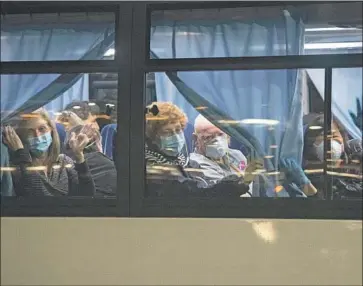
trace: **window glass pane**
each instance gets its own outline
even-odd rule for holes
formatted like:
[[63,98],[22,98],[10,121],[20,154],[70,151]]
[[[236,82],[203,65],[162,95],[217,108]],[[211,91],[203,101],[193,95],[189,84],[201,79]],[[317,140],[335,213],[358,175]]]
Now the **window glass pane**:
[[114,52],[113,48],[114,46],[115,18],[113,13],[66,13],[52,14],[37,13],[33,14],[11,14],[1,15],[1,61],[33,61],[92,60],[113,59]]
[[[80,196],[102,198],[116,196],[116,171],[113,159],[113,136],[116,131],[116,107],[117,74],[20,74],[16,75],[1,75],[1,196]],[[97,92],[96,87],[102,88],[103,93]]]
[[328,155],[329,165],[333,189],[332,195],[333,199],[351,199],[362,198],[362,129],[362,68],[342,68],[340,69],[333,69],[332,78],[332,103],[333,121],[331,126],[332,132],[330,139],[331,141],[331,151]]
[[154,11],[151,16],[151,36],[150,40],[151,58],[195,58],[218,57],[278,56],[307,54],[354,53],[362,51],[362,3],[316,3],[307,5],[263,7],[246,7],[222,9],[205,9]]
[[[310,130],[320,133],[323,129],[323,121],[314,124],[309,120],[323,111],[323,97],[312,83],[307,70],[257,70],[255,71],[219,71],[155,73],[156,102],[147,105],[146,122],[146,149],[145,153],[147,180],[146,196],[248,197],[268,197],[325,198],[325,190],[314,186],[310,178],[323,178],[320,162],[309,160],[315,150],[311,149],[304,149],[304,142]],[[313,70],[319,73],[314,78],[324,90],[324,70]]]

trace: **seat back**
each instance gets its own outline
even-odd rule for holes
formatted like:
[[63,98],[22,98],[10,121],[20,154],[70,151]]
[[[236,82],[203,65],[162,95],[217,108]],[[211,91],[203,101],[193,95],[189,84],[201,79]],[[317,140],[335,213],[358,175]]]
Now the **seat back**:
[[117,131],[117,124],[108,124],[103,127],[101,133],[102,141],[102,145],[103,153],[111,159],[113,159],[113,147],[114,137]]
[[184,130],[184,134],[186,142],[187,148],[188,148],[188,152],[191,153],[193,152],[193,141],[192,137],[194,132],[194,127],[191,123],[187,123],[186,128]]
[[66,135],[66,131],[64,125],[60,123],[56,123],[56,126],[57,132],[59,136],[60,144],[60,149],[62,153],[64,150],[64,146]]

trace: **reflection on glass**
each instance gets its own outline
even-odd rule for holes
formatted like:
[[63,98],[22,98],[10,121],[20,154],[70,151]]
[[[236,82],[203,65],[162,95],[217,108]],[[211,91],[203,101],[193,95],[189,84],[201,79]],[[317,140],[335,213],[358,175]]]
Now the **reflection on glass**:
[[362,106],[363,102],[362,93],[362,68],[343,68],[341,69],[333,69],[332,78],[332,110],[334,117],[331,126],[331,134],[330,138],[331,146],[331,151],[328,155],[328,163],[329,173],[332,178],[332,199],[361,199],[363,187],[362,170]]
[[82,12],[78,13],[57,13],[51,14],[47,13],[35,14],[11,14],[1,15],[1,61],[45,61],[86,60],[105,60],[114,58],[114,51],[112,50],[115,38],[114,34],[115,22],[115,17],[113,13],[103,13]]
[[[362,3],[352,3],[308,3],[298,6],[291,5],[268,7],[242,7],[219,9],[193,9],[154,11],[151,16],[152,21],[150,47],[152,54],[152,58],[186,58],[276,56],[307,54],[331,54],[362,53],[362,36],[361,29],[362,15]],[[358,23],[345,27],[334,23],[348,23]],[[320,11],[328,11],[322,16]]]
[[[111,119],[112,110],[106,107],[101,97],[95,98],[92,83],[98,77],[105,79],[116,76],[106,74],[90,75],[86,74],[76,75],[71,74],[25,75],[1,75],[1,117],[2,121],[1,130],[1,196],[57,196],[116,197],[116,173],[114,161],[105,154],[107,149],[113,150],[112,139],[115,129],[115,123]],[[106,145],[104,138],[110,139]],[[114,105],[111,100],[108,105]]]
[[[304,111],[306,115],[303,119],[319,117],[319,114],[310,110],[310,104],[314,102],[323,102],[321,94],[309,91],[306,71],[290,70],[266,70],[261,71],[235,71],[155,73],[156,99],[147,107],[146,120],[146,136],[147,196],[195,196],[247,198],[252,197],[292,197],[296,198],[317,197],[324,198],[325,191],[314,186],[309,177],[323,178],[323,173],[313,171],[322,169],[314,149],[315,141],[310,137],[319,135],[323,130],[315,126],[323,126],[323,122],[303,122],[307,126],[302,125]],[[291,84],[290,79],[295,79],[295,85]],[[324,72],[321,82],[324,86]]]

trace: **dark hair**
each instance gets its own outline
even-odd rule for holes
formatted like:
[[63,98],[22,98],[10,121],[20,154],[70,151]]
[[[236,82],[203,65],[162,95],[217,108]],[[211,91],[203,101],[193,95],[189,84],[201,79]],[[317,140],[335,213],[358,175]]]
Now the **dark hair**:
[[[305,130],[304,137],[303,160],[303,167],[306,168],[309,161],[318,161],[316,153],[314,149],[314,143],[317,137],[323,133],[323,129],[310,129],[311,126],[319,126],[324,127],[324,114],[320,113],[311,113],[303,117],[303,122]],[[337,126],[342,137],[344,146],[347,146],[348,136],[346,131],[342,124],[334,116],[333,121]]]
[[[99,115],[100,111],[100,110],[99,106],[94,103],[93,102],[91,106],[89,101],[76,101],[66,105],[68,106],[64,109],[66,110],[74,112],[75,114],[83,120],[87,120],[88,119],[90,115]],[[79,107],[77,108],[73,108],[77,106]]]

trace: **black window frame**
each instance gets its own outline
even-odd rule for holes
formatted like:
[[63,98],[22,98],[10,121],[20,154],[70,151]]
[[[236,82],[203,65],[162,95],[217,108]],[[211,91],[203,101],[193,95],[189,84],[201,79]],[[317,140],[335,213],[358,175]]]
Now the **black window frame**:
[[[101,61],[60,61],[38,62],[1,62],[1,74],[48,73],[78,73],[111,72],[118,73],[118,104],[117,132],[119,159],[117,164],[118,190],[117,199],[55,198],[1,198],[1,216],[38,216],[135,217],[187,217],[242,218],[307,219],[339,219],[362,220],[362,201],[338,200],[326,200],[254,198],[248,200],[214,199],[145,198],[144,125],[145,85],[147,72],[225,70],[316,69],[325,69],[325,81],[324,122],[330,122],[331,114],[331,74],[333,68],[363,67],[363,54],[308,55],[288,56],[186,59],[149,59],[151,15],[152,10],[175,9],[203,9],[279,5],[302,5],[310,2],[157,2],[130,2],[106,3],[112,11],[116,11],[116,23],[115,56],[114,60]],[[56,4],[48,2],[48,6],[40,8],[28,7],[26,11],[33,9],[44,12],[57,9]],[[69,11],[80,11],[77,3],[69,7]],[[324,128],[325,134],[329,134],[331,126],[325,123]],[[99,5],[106,5],[102,2],[93,2],[93,9]],[[325,139],[326,150],[330,147]],[[326,175],[327,166],[323,169]]]

